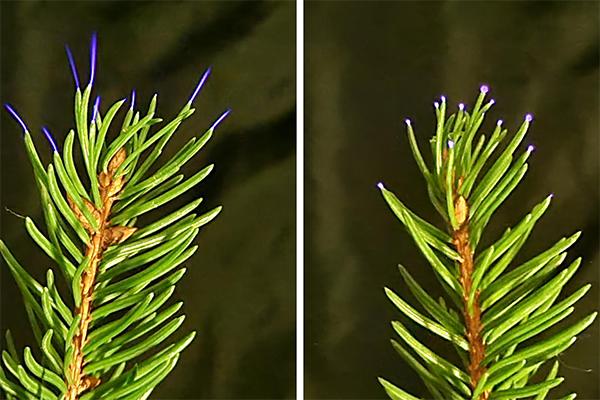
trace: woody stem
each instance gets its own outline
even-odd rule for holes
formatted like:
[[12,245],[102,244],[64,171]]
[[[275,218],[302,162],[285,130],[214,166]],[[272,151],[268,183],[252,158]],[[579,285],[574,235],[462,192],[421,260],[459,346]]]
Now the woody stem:
[[[80,305],[75,310],[75,314],[79,319],[79,327],[71,342],[73,353],[67,372],[67,389],[64,400],[77,400],[81,393],[98,385],[101,380],[92,376],[86,376],[83,371],[84,365],[83,351],[87,341],[89,326],[91,321],[92,305],[94,295],[93,291],[96,280],[96,274],[104,252],[108,246],[121,240],[126,239],[127,235],[122,230],[120,237],[115,235],[115,230],[123,227],[114,227],[110,224],[111,208],[124,183],[122,176],[116,177],[115,172],[125,159],[126,155],[125,150],[121,149],[112,159],[107,172],[101,172],[98,176],[101,204],[99,209],[89,202],[85,204],[94,216],[99,227],[94,230],[87,222],[85,218],[72,202],[71,207],[90,234],[90,241],[87,245],[85,260],[89,260],[89,264],[82,273],[80,287]],[[127,228],[130,235],[135,228]]]
[[[485,356],[485,346],[483,342],[482,334],[481,311],[479,301],[479,290],[474,295],[474,300],[469,307],[469,298],[472,290],[472,278],[474,267],[473,256],[473,252],[470,245],[468,220],[465,220],[459,228],[453,231],[453,242],[462,260],[460,264],[460,281],[463,291],[463,305],[464,303],[463,315],[467,332],[467,338],[469,345],[469,364],[468,368],[471,382],[470,383],[473,390],[476,387],[486,370],[482,363]],[[488,400],[489,396],[489,392],[483,392],[479,399],[482,400]],[[466,208],[468,215],[468,206],[462,197],[462,207]],[[460,210],[464,214],[466,209]],[[456,209],[458,214],[458,206]]]
[[93,295],[93,289],[95,281],[97,269],[105,249],[103,243],[103,238],[107,229],[109,228],[109,218],[111,209],[114,199],[107,195],[107,191],[101,194],[102,204],[100,223],[99,229],[93,233],[86,252],[86,259],[90,260],[87,269],[82,273],[81,282],[81,301],[80,306],[76,309],[76,313],[80,318],[78,333],[73,337],[73,355],[71,363],[68,370],[69,376],[66,396],[66,400],[76,400],[81,392],[90,387],[92,382],[88,382],[83,373],[83,349],[86,343],[87,339],[88,328],[91,321],[91,315]]

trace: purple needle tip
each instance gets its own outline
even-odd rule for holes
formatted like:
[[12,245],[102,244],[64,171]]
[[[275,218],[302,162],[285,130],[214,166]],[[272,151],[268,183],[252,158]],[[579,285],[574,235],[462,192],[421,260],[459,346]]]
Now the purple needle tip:
[[490,88],[486,85],[482,85],[480,88],[480,92],[484,94],[488,93],[489,89]]
[[22,119],[11,105],[5,102],[4,106],[5,108],[11,115],[19,124],[22,128],[23,129],[23,133],[27,133],[28,129],[26,125]]
[[501,126],[503,123],[503,119],[502,121],[501,119],[497,121],[497,126]]
[[65,49],[67,54],[68,60],[73,77],[77,88],[79,89],[80,87],[77,70],[76,67],[72,53],[69,46],[65,43]]
[[442,102],[446,102],[446,97],[443,95],[440,97]]
[[531,122],[533,120],[533,116],[532,114],[528,114],[525,116],[525,120],[528,122]]
[[193,102],[206,81],[211,72],[212,67],[209,67],[204,73],[201,78],[195,89],[188,102],[189,104],[193,103]]
[[46,126],[43,126],[42,129],[43,132],[51,146],[54,152],[58,152],[58,149],[55,142],[53,137]]
[[95,121],[98,114],[101,100],[100,96],[97,96],[94,103],[92,114],[92,120],[90,121],[94,122]]
[[131,104],[130,109],[134,110],[136,98],[136,93],[135,88],[133,91],[132,89],[131,100]]
[[95,76],[96,65],[97,47],[97,34],[95,31],[92,35],[90,47],[90,77],[89,86],[93,85],[94,80]]
[[405,118],[405,122],[407,126],[411,126],[411,120],[407,118],[406,120]]
[[448,140],[448,144],[447,142],[449,148],[452,149],[454,148],[455,142],[451,140]]
[[532,152],[535,150],[535,146],[531,145],[530,145],[527,147],[527,151],[531,153]]
[[382,182],[378,182],[380,183],[377,183],[377,187],[381,190],[385,189],[384,188],[384,184]]
[[463,103],[460,103],[459,106],[459,110],[462,111],[464,110],[465,106]]
[[434,106],[437,110],[439,108],[439,104],[436,100],[436,102],[434,102]]
[[230,114],[232,110],[231,109],[227,109],[212,125],[209,130],[215,130],[220,123]]

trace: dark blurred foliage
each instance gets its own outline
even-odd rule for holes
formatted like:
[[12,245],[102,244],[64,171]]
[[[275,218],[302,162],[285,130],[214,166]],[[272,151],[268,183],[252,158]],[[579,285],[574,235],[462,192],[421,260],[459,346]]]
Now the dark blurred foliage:
[[[389,321],[402,318],[382,292],[385,285],[413,301],[395,266],[401,262],[432,293],[441,292],[430,267],[375,188],[380,180],[425,219],[441,224],[427,197],[424,182],[411,155],[402,120],[410,116],[423,149],[434,130],[433,100],[445,93],[454,109],[460,101],[472,105],[482,82],[490,85],[495,104],[482,130],[487,133],[499,117],[513,133],[528,111],[536,116],[524,147],[531,142],[537,149],[530,160],[528,176],[496,214],[483,241],[489,243],[507,227],[514,224],[551,191],[556,197],[517,259],[524,260],[580,228],[584,234],[569,253],[567,261],[581,255],[585,261],[567,289],[568,293],[590,281],[594,286],[575,311],[571,321],[598,308],[598,263],[599,45],[599,2],[526,2],[522,1],[464,2],[306,2],[306,228],[306,398],[359,399],[385,397],[376,379],[381,375],[414,394],[425,395],[424,385],[391,347],[389,340],[394,334]],[[599,333],[597,320],[566,353],[561,355],[559,375],[567,378],[560,391],[577,391],[580,399],[599,399]],[[413,331],[436,351],[449,347],[417,326]]]
[[[109,105],[137,89],[139,103],[145,107],[154,92],[158,92],[158,114],[167,120],[173,117],[187,100],[204,69],[212,64],[214,72],[195,103],[196,114],[177,131],[165,155],[165,159],[194,135],[202,133],[227,106],[234,110],[205,148],[185,169],[186,174],[213,162],[217,165],[212,175],[177,204],[190,201],[193,195],[205,197],[204,212],[221,203],[225,208],[219,217],[199,233],[199,250],[187,264],[188,271],[178,286],[173,299],[183,300],[186,319],[181,333],[196,329],[199,335],[183,354],[175,370],[154,393],[153,399],[255,398],[268,399],[292,398],[294,394],[295,358],[295,184],[295,5],[291,2],[222,1],[97,2],[3,1],[1,5],[1,100],[13,103],[28,123],[44,162],[50,161],[50,151],[38,127],[47,123],[60,144],[73,124],[72,109],[74,89],[62,44],[70,43],[78,63],[82,82],[87,82],[89,36],[93,30],[99,33],[99,59],[96,92],[102,96],[104,113]],[[3,112],[1,130],[2,237],[24,264],[39,278],[52,263],[37,250],[25,232],[22,220],[4,209],[42,221],[39,200],[17,125]],[[34,342],[15,283],[2,265],[2,327],[13,330],[19,346]]]

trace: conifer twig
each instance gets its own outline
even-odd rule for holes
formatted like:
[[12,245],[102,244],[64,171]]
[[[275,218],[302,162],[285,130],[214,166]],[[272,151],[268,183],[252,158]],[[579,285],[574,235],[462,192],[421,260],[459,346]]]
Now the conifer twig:
[[[81,87],[74,57],[69,47],[65,47],[75,86],[75,128],[69,131],[61,148],[47,127],[41,129],[52,152],[52,163],[43,165],[29,129],[13,106],[5,103],[5,108],[22,128],[24,141],[40,196],[45,225],[44,231],[29,217],[24,218],[26,229],[36,245],[50,257],[54,265],[46,273],[46,285],[34,279],[0,239],[0,251],[21,292],[39,351],[34,354],[29,346],[19,355],[8,330],[6,335],[8,351],[3,351],[0,369],[0,389],[7,400],[45,400],[148,399],[156,387],[174,368],[182,352],[196,336],[194,331],[172,340],[184,321],[184,315],[177,315],[183,303],[167,304],[186,270],[182,266],[195,252],[198,246],[192,244],[201,227],[213,220],[221,212],[221,206],[199,215],[195,213],[203,198],[196,199],[173,212],[165,213],[152,223],[140,223],[138,218],[173,201],[202,181],[214,169],[212,164],[186,178],[180,171],[204,146],[231,110],[222,113],[205,133],[190,139],[168,160],[162,161],[161,154],[178,127],[194,113],[193,102],[208,79],[210,67],[201,77],[190,98],[173,120],[156,130],[162,119],[155,117],[157,96],[153,97],[146,112],[137,111],[135,90],[119,130],[114,128],[114,119],[127,99],[122,99],[113,104],[103,114],[99,95],[89,108],[96,75],[97,39],[94,33],[91,42],[89,80],[85,88]],[[60,271],[68,290],[58,290],[53,271]]]
[[[573,310],[572,305],[588,292],[589,283],[557,303],[565,285],[580,265],[580,258],[564,268],[559,268],[566,256],[566,250],[579,238],[579,233],[560,240],[547,250],[517,266],[513,261],[552,199],[550,194],[517,224],[484,250],[476,251],[484,230],[493,215],[524,177],[528,167],[527,160],[535,148],[530,144],[520,156],[515,155],[533,119],[528,113],[514,136],[503,146],[507,133],[500,119],[489,136],[479,133],[486,113],[494,103],[494,99],[484,103],[488,88],[484,84],[471,110],[461,103],[455,113],[448,115],[445,97],[434,103],[437,120],[436,132],[430,143],[433,167],[429,167],[420,151],[411,121],[406,119],[409,143],[416,162],[425,180],[431,203],[447,224],[442,230],[416,215],[382,184],[377,184],[384,198],[394,213],[403,224],[431,266],[448,299],[436,301],[414,279],[407,268],[400,266],[402,276],[422,310],[418,310],[388,288],[386,294],[398,309],[409,319],[452,344],[464,365],[459,366],[432,351],[406,328],[402,322],[396,320],[391,324],[403,343],[392,340],[393,347],[418,374],[433,398],[443,400],[514,398],[536,395],[536,400],[543,400],[563,379],[557,378],[558,362],[540,384],[531,384],[543,364],[571,346],[576,336],[595,320],[596,311],[568,326],[559,325]],[[380,377],[380,382],[393,400],[414,400],[418,398]],[[551,336],[545,340],[537,336],[551,330]],[[499,151],[498,157],[492,162],[492,156]]]

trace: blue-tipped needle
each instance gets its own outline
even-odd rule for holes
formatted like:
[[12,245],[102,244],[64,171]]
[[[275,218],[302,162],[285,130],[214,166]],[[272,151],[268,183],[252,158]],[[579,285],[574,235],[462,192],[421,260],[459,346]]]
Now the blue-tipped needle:
[[135,106],[136,97],[136,93],[135,89],[133,90],[132,91],[131,98],[131,102],[130,109],[133,110]]
[[23,130],[23,134],[24,133],[30,132],[29,131],[25,123],[21,117],[20,117],[16,111],[10,104],[6,103],[4,105],[5,108],[11,115],[19,124]]
[[46,126],[44,126],[43,125],[42,130],[48,141],[54,152],[58,153],[58,149],[52,135]]
[[220,123],[230,114],[232,110],[231,109],[227,109],[212,125],[209,130],[215,130]]
[[193,102],[206,81],[211,72],[211,67],[209,67],[204,73],[201,78],[195,89],[188,102],[188,104],[194,103]]
[[90,78],[89,85],[92,86],[94,81],[95,75],[96,64],[97,46],[97,34],[95,31],[92,35],[90,49]]
[[93,109],[91,122],[93,122],[95,121],[98,114],[101,100],[100,96],[97,96],[94,103]]
[[72,73],[76,86],[79,90],[80,86],[80,85],[77,71],[73,56],[71,51],[68,45],[65,44],[65,49],[67,54],[68,60]]

